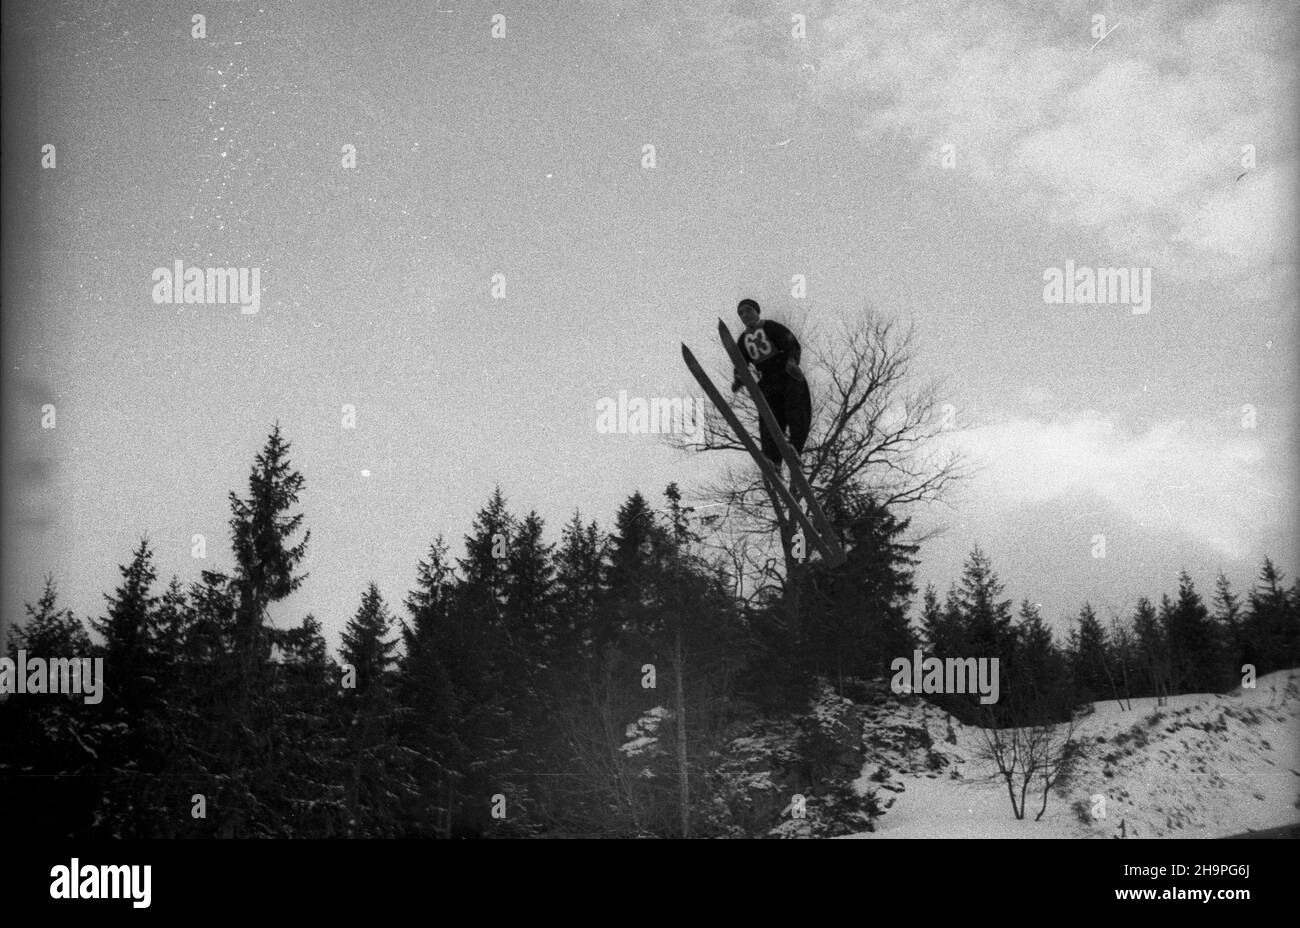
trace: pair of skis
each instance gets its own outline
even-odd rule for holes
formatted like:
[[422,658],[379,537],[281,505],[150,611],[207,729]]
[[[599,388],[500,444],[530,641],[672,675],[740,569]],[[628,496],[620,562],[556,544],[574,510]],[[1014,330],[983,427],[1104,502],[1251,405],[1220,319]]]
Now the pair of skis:
[[[750,370],[749,365],[724,322],[719,320],[719,336],[742,382],[752,397],[765,427],[772,437],[790,473],[790,487],[781,480],[776,470],[740,421],[732,407],[713,383],[687,346],[682,344],[682,353],[687,367],[762,471],[775,506],[778,520],[784,527],[783,542],[788,537],[793,545],[793,526],[783,517],[780,502],[805,536],[822,554],[831,567],[844,562],[846,556],[839,539],[820,506],[794,452],[784,434]],[[807,502],[807,512],[800,506],[800,497]]]

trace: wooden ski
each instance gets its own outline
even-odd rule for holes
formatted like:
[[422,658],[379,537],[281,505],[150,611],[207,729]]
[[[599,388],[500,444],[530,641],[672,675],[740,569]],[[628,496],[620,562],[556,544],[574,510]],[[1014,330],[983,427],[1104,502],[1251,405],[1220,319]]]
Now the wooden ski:
[[790,473],[793,493],[806,500],[811,518],[816,525],[817,536],[821,539],[823,548],[832,564],[842,563],[846,557],[837,534],[818,502],[810,484],[803,472],[798,458],[787,440],[749,367],[749,362],[745,357],[723,320],[719,319],[718,326],[720,338],[742,382],[746,387],[752,398],[767,430],[772,437]]
[[[687,367],[762,471],[770,492],[774,491],[799,524],[808,542],[816,546],[824,556],[835,563],[843,562],[843,552],[836,561],[834,551],[825,544],[816,528],[796,500],[788,487],[781,481],[774,468],[745,428],[730,405],[724,398],[687,346],[682,344],[681,349]],[[778,511],[778,521],[782,514]]]

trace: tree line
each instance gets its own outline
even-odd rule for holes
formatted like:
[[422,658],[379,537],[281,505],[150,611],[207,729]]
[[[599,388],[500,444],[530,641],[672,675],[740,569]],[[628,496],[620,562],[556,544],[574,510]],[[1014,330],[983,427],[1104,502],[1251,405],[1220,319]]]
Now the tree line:
[[[514,515],[498,488],[475,518],[458,557],[440,535],[431,544],[399,606],[369,583],[332,656],[314,615],[287,629],[272,625],[266,611],[307,580],[298,570],[311,539],[296,504],[304,484],[277,425],[253,463],[246,494],[229,493],[232,567],[160,585],[148,539],[136,546],[100,616],[87,624],[59,605],[53,578],[9,638],[8,653],[104,658],[106,696],[97,706],[73,697],[11,697],[0,705],[0,779],[14,826],[56,835],[131,837],[405,837],[719,834],[735,789],[718,777],[732,745],[763,718],[806,711],[818,691],[847,692],[854,680],[887,678],[889,662],[923,644],[941,656],[1001,656],[1007,704],[1058,717],[1080,702],[1227,688],[1246,661],[1262,672],[1298,663],[1297,592],[1266,562],[1259,582],[1242,601],[1221,578],[1212,612],[1184,575],[1177,598],[1140,602],[1130,621],[1103,625],[1087,605],[1063,646],[1027,601],[1015,622],[989,559],[977,549],[944,603],[928,588],[916,627],[909,620],[918,545],[906,542],[908,522],[851,479],[828,493],[827,509],[845,541],[848,562],[834,569],[806,563],[772,586],[741,596],[736,561],[717,549],[702,519],[670,484],[657,507],[635,492],[623,503],[609,532],[575,514],[551,543],[539,514]],[[840,805],[856,801],[845,783],[827,785]],[[935,696],[956,714],[969,716],[970,704]]]
[[[1209,605],[1186,572],[1180,574],[1176,595],[1162,594],[1158,606],[1147,596],[1140,597],[1129,615],[1111,614],[1105,622],[1086,601],[1060,644],[1055,640],[1038,607],[1024,599],[1014,613],[988,556],[977,547],[968,559],[959,583],[950,588],[942,604],[932,585],[924,593],[920,619],[922,638],[934,653],[946,656],[999,658],[1003,677],[1009,684],[993,717],[1017,723],[1064,719],[1079,705],[1113,699],[1126,709],[1133,699],[1151,697],[1161,704],[1174,694],[1230,691],[1272,671],[1300,665],[1300,582],[1285,586],[1283,574],[1265,557],[1254,585],[1243,596],[1234,591],[1228,578],[1220,573]],[[987,719],[970,699],[948,699],[945,706],[961,717]]]

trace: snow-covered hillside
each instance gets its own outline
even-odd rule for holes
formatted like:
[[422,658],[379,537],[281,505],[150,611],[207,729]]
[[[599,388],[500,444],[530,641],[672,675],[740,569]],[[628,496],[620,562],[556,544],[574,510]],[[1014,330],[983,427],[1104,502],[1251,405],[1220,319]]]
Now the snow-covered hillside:
[[[989,779],[992,768],[978,757],[984,740],[978,728],[968,727],[917,698],[902,697],[863,707],[867,761],[855,788],[860,792],[874,790],[887,811],[862,838],[923,837],[1221,837],[1300,822],[1300,669],[1260,677],[1255,688],[1223,695],[1199,694],[1172,697],[1160,708],[1153,697],[1135,700],[1126,712],[1115,701],[1101,702],[1078,723],[1076,736],[1086,749],[1067,783],[1052,791],[1043,820],[1034,821],[1041,799],[1031,797],[1024,820],[1014,819],[1004,781]],[[1105,818],[1091,818],[1095,795],[1105,796]]]

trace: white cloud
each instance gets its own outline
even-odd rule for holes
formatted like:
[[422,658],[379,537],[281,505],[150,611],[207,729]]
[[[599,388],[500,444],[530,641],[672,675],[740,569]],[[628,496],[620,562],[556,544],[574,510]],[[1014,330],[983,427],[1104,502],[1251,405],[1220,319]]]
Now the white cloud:
[[964,450],[978,470],[967,492],[971,500],[994,511],[1003,512],[1073,494],[1094,494],[1154,532],[1183,531],[1230,557],[1253,557],[1258,553],[1265,520],[1260,513],[1285,511],[1284,463],[1262,443],[1256,432],[1173,421],[1157,424],[1140,433],[1129,432],[1093,412],[1051,421],[1019,417],[947,435],[947,440]]
[[[1003,198],[1037,215],[1089,228],[1127,260],[1191,279],[1256,276],[1252,294],[1259,295],[1277,274],[1273,254],[1294,252],[1295,74],[1291,51],[1294,17],[1283,3],[1226,3],[1199,13],[1174,0],[1125,8],[1109,17],[1108,27],[1121,26],[1089,52],[1091,12],[1071,4],[1056,11],[1038,4],[971,3],[956,7],[947,0],[901,5],[844,3],[822,21],[825,47],[818,78],[823,99],[854,112],[866,136],[908,135],[934,159],[941,145],[955,144],[958,168]],[[1242,145],[1255,145],[1259,167],[1240,181]]]

